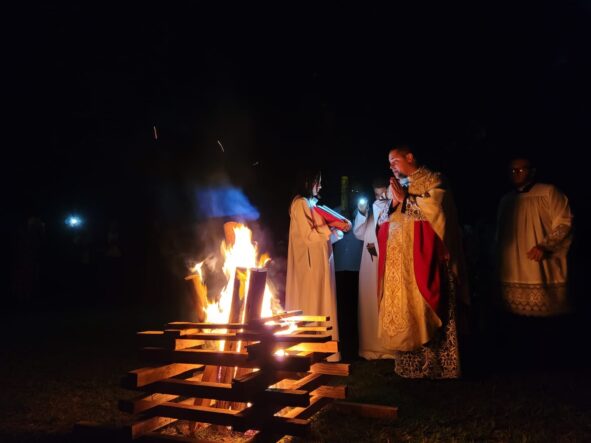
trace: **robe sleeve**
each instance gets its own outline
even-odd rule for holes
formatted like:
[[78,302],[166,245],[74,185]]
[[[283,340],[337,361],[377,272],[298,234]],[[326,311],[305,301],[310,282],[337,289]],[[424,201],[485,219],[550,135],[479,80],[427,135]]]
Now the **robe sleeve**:
[[368,227],[369,216],[361,214],[358,210],[356,217],[354,221],[353,232],[357,239],[363,241],[365,236],[366,231]]
[[290,214],[292,223],[299,234],[299,236],[306,244],[310,244],[320,242],[325,242],[329,240],[331,232],[326,223],[318,224],[304,198],[296,198],[292,204]]
[[392,203],[392,200],[376,200],[373,205],[374,221],[375,219],[378,226],[388,221],[389,215],[388,211]]
[[551,252],[559,249],[565,245],[571,232],[572,224],[572,215],[567,197],[555,187],[551,186],[548,198],[548,208],[551,218],[551,231],[537,246]]

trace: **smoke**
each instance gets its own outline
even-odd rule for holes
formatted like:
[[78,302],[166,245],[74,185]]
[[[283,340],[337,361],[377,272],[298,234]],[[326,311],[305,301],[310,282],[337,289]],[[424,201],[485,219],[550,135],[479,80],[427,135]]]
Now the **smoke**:
[[228,185],[219,187],[207,187],[196,189],[197,207],[199,214],[202,218],[229,218],[248,221],[257,220],[260,216],[259,211],[251,204],[249,200],[240,189]]

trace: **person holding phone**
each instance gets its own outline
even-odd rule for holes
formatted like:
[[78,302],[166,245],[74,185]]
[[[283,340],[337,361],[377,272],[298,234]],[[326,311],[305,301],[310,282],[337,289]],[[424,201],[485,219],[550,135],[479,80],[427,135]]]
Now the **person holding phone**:
[[367,360],[393,358],[393,355],[384,349],[379,342],[377,326],[378,322],[377,286],[378,278],[378,244],[376,236],[377,221],[381,214],[387,214],[390,201],[386,197],[389,181],[384,177],[375,178],[372,184],[375,200],[371,206],[366,198],[360,198],[357,205],[358,212],[355,218],[353,230],[354,236],[363,241],[363,245],[359,275],[358,308],[358,323],[359,345],[358,352],[361,357]]

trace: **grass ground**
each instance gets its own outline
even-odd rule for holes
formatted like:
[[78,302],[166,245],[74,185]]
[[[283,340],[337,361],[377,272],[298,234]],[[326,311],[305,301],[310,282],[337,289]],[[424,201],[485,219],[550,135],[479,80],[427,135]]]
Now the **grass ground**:
[[[457,441],[580,442],[591,441],[591,383],[589,368],[581,364],[552,367],[534,367],[506,370],[479,367],[461,380],[449,381],[405,380],[394,375],[391,361],[354,361],[349,379],[349,400],[399,406],[399,418],[395,421],[373,420],[341,415],[329,408],[315,417],[310,441],[342,442]],[[0,442],[45,442],[74,441],[72,430],[75,423],[86,420],[111,425],[121,424],[127,416],[117,411],[117,400],[135,395],[118,387],[120,377],[129,370],[142,366],[135,356],[134,332],[144,329],[156,329],[171,318],[170,313],[157,310],[142,312],[121,309],[88,308],[73,310],[40,310],[25,313],[5,312],[2,333],[4,344],[0,350],[0,378],[2,382],[0,401]],[[573,356],[582,360],[586,349],[579,347],[580,356]]]

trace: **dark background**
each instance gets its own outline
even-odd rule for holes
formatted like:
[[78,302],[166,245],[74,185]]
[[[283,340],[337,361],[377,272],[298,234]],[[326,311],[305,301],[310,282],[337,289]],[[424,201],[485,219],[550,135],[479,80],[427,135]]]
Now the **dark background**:
[[[572,254],[580,269],[588,262],[582,251],[589,238],[584,226],[590,209],[586,181],[591,91],[590,3],[585,1],[540,2],[522,7],[512,2],[484,1],[433,5],[411,2],[383,6],[330,4],[257,6],[249,4],[143,4],[131,5],[33,3],[5,9],[3,65],[6,119],[3,134],[2,188],[4,192],[1,226],[4,242],[2,290],[9,300],[20,235],[31,215],[45,222],[43,289],[35,297],[60,299],[75,292],[67,282],[73,274],[80,275],[78,285],[111,275],[119,292],[90,284],[91,294],[132,300],[172,293],[188,257],[200,255],[214,231],[204,229],[208,214],[198,213],[194,191],[204,185],[228,183],[242,189],[261,214],[258,226],[264,246],[280,259],[284,254],[289,221],[288,210],[295,171],[305,165],[322,167],[325,203],[339,205],[339,176],[346,175],[368,189],[374,175],[388,174],[387,152],[395,142],[410,141],[420,149],[424,162],[450,177],[463,225],[493,225],[498,200],[507,189],[507,157],[517,152],[535,156],[541,178],[557,185],[569,195],[578,225]],[[85,216],[85,240],[97,267],[72,268],[79,251],[72,251],[73,234],[62,222],[71,211]],[[116,220],[125,265],[120,275],[101,259],[109,226]]]

